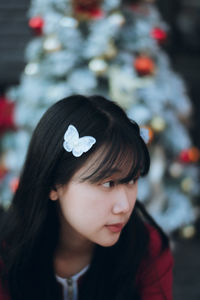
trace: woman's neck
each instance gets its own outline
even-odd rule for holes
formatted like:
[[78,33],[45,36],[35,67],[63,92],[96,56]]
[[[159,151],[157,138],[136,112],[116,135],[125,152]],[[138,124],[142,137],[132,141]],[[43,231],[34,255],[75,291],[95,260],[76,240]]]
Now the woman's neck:
[[80,250],[77,249],[77,244],[70,245],[70,248],[65,246],[67,245],[62,245],[60,248],[58,247],[55,253],[54,260],[54,269],[56,274],[61,277],[66,278],[70,277],[78,273],[85,267],[90,264],[92,256],[92,252],[87,250],[87,248]]
[[89,257],[77,257],[76,259],[68,258],[68,259],[61,257],[57,255],[54,260],[54,266],[55,274],[63,278],[68,278],[78,273],[84,268],[90,264],[91,258]]
[[77,273],[90,263],[95,245],[90,241],[86,239],[78,233],[75,232],[68,224],[64,221],[61,226],[59,240],[55,254],[54,259],[54,265],[55,273],[59,276],[64,278],[69,277]]

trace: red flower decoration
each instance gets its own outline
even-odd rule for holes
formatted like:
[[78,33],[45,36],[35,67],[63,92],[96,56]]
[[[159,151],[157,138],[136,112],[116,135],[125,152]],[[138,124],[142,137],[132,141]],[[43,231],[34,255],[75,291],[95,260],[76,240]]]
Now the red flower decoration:
[[14,120],[14,109],[15,107],[14,102],[12,102],[7,99],[3,97],[0,97],[0,135],[1,135],[8,130],[12,129],[16,129],[16,126]]
[[29,21],[29,27],[33,29],[33,30],[37,35],[41,35],[43,32],[44,22],[43,18],[40,17],[40,16],[36,16],[32,18]]
[[163,30],[160,28],[156,27],[151,31],[151,35],[156,41],[157,39],[157,42],[161,44],[165,42],[167,38],[167,33]]

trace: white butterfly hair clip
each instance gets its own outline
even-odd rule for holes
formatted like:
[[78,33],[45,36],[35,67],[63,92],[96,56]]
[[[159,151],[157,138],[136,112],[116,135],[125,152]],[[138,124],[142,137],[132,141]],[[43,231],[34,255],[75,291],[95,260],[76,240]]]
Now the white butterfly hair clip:
[[76,128],[76,127],[71,124],[70,124],[67,129],[64,135],[64,140],[63,145],[64,149],[68,152],[72,152],[72,153],[75,157],[79,157],[84,153],[91,149],[92,145],[96,143],[96,139],[94,137],[90,136],[86,136],[79,138],[79,134],[77,129]]
[[150,139],[149,132],[148,128],[142,128],[144,127],[140,128],[140,135],[146,144],[148,143]]

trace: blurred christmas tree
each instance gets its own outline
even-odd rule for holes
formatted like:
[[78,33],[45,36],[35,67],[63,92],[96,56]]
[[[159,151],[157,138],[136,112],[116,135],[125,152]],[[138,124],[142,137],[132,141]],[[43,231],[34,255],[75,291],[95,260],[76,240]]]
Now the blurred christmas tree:
[[193,222],[197,213],[196,200],[199,193],[198,174],[196,163],[199,159],[199,150],[193,146],[188,133],[189,119],[191,118],[192,108],[186,92],[185,85],[179,76],[173,72],[167,56],[164,52],[163,47],[167,39],[168,27],[162,20],[158,11],[152,1],[88,0],[33,0],[29,13],[29,24],[35,36],[26,49],[27,64],[21,78],[20,85],[9,90],[6,96],[16,102],[16,106],[13,124],[18,129],[15,133],[6,130],[2,133],[0,175],[1,203],[5,206],[9,205],[13,191],[17,188],[17,181],[24,159],[30,136],[36,124],[43,113],[50,105],[62,98],[75,93],[92,94],[101,94],[115,101],[126,110],[129,117],[137,121],[141,127],[149,128],[150,137],[149,148],[151,153],[152,163],[149,176],[139,181],[139,199],[144,202],[147,208],[161,226],[169,232]]

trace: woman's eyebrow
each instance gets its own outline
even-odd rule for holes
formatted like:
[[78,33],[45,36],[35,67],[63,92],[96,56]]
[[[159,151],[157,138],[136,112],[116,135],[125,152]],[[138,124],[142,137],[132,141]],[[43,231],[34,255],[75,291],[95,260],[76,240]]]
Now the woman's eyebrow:
[[113,173],[112,174],[121,172],[122,171],[118,168],[112,168],[109,170]]
[[110,168],[107,170],[102,172],[102,174],[106,174],[104,175],[109,174],[104,178],[106,179],[111,177],[115,175],[120,175],[118,174],[122,172],[122,170],[118,168],[116,168],[112,167],[114,168]]
[[118,182],[123,183],[127,182],[133,179],[141,177],[140,176],[140,170],[138,173],[133,175],[134,174],[130,174],[123,178],[118,180]]

